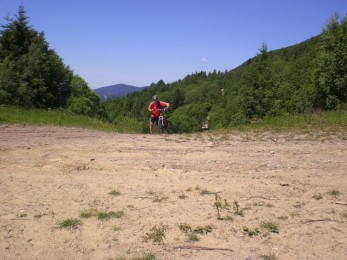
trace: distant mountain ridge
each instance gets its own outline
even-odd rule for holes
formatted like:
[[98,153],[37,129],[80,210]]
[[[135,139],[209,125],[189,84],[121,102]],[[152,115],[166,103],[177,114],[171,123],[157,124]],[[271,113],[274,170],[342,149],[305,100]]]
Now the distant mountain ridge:
[[131,93],[132,93],[143,90],[146,87],[138,87],[130,85],[124,84],[117,84],[109,86],[108,86],[95,89],[93,91],[100,97],[101,101],[105,101],[113,97],[123,97]]

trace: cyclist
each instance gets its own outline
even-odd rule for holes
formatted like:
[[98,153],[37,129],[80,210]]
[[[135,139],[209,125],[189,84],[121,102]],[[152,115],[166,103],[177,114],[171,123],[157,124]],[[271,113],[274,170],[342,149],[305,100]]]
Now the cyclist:
[[[149,104],[148,109],[151,113],[150,120],[150,133],[153,134],[153,124],[156,123],[158,124],[158,120],[160,115],[160,109],[162,108],[169,107],[169,103],[161,101],[160,102],[156,94],[153,97],[153,101]],[[158,127],[158,134],[160,130]]]

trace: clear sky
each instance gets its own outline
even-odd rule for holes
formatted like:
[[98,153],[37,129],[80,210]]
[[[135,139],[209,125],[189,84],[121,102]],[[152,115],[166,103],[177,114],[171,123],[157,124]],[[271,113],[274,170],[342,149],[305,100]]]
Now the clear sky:
[[189,74],[201,71],[210,72],[214,70],[220,71],[231,70],[257,54],[263,42],[267,44],[269,51],[295,44],[320,34],[323,26],[336,12],[342,19],[347,13],[347,0],[0,0],[0,24],[6,24],[4,17],[17,15],[19,5],[23,4],[32,27],[39,32],[43,31],[50,46],[74,72],[86,80],[92,89],[122,83],[142,87],[163,80],[166,84],[183,78]]

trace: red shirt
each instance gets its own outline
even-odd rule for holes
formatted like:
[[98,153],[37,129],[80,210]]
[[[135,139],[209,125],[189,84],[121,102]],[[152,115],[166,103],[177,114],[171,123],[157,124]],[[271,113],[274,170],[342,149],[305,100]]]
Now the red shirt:
[[168,103],[161,101],[152,101],[149,105],[148,110],[151,111],[151,117],[157,118],[158,116],[159,118],[160,112],[160,108],[164,108],[169,106],[169,103]]

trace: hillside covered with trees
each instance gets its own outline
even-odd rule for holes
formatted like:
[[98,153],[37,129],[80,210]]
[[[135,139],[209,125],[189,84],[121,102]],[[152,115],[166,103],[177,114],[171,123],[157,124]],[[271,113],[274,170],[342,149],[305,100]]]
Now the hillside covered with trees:
[[28,108],[59,109],[80,115],[95,117],[110,122],[131,122],[143,132],[148,132],[149,114],[147,108],[153,95],[158,95],[160,99],[170,103],[170,110],[168,114],[177,133],[201,131],[202,124],[207,121],[211,130],[239,126],[266,118],[291,114],[309,114],[329,110],[346,110],[347,94],[347,17],[341,19],[335,14],[326,24],[321,34],[296,45],[277,50],[269,51],[266,42],[261,45],[256,56],[230,71],[197,72],[169,84],[161,80],[140,91],[121,98],[112,99],[102,103],[97,95],[89,87],[85,80],[74,73],[48,44],[43,32],[38,32],[31,27],[24,8],[20,6],[17,16],[13,19],[7,18],[7,24],[3,25],[0,34],[0,105]]
[[111,120],[121,120],[125,117],[134,118],[143,123],[143,130],[147,131],[148,114],[147,107],[153,95],[158,95],[160,99],[170,103],[171,109],[169,115],[174,127],[174,132],[190,132],[201,131],[202,123],[208,120],[210,129],[218,129],[244,125],[268,117],[280,116],[287,114],[310,114],[320,111],[340,109],[346,108],[347,94],[347,17],[341,20],[335,14],[326,24],[321,34],[296,45],[273,51],[269,51],[266,42],[261,45],[257,55],[231,71],[220,72],[214,71],[209,73],[203,72],[197,72],[173,83],[167,84],[161,80],[143,91],[129,95],[125,98],[114,99],[104,103]]

